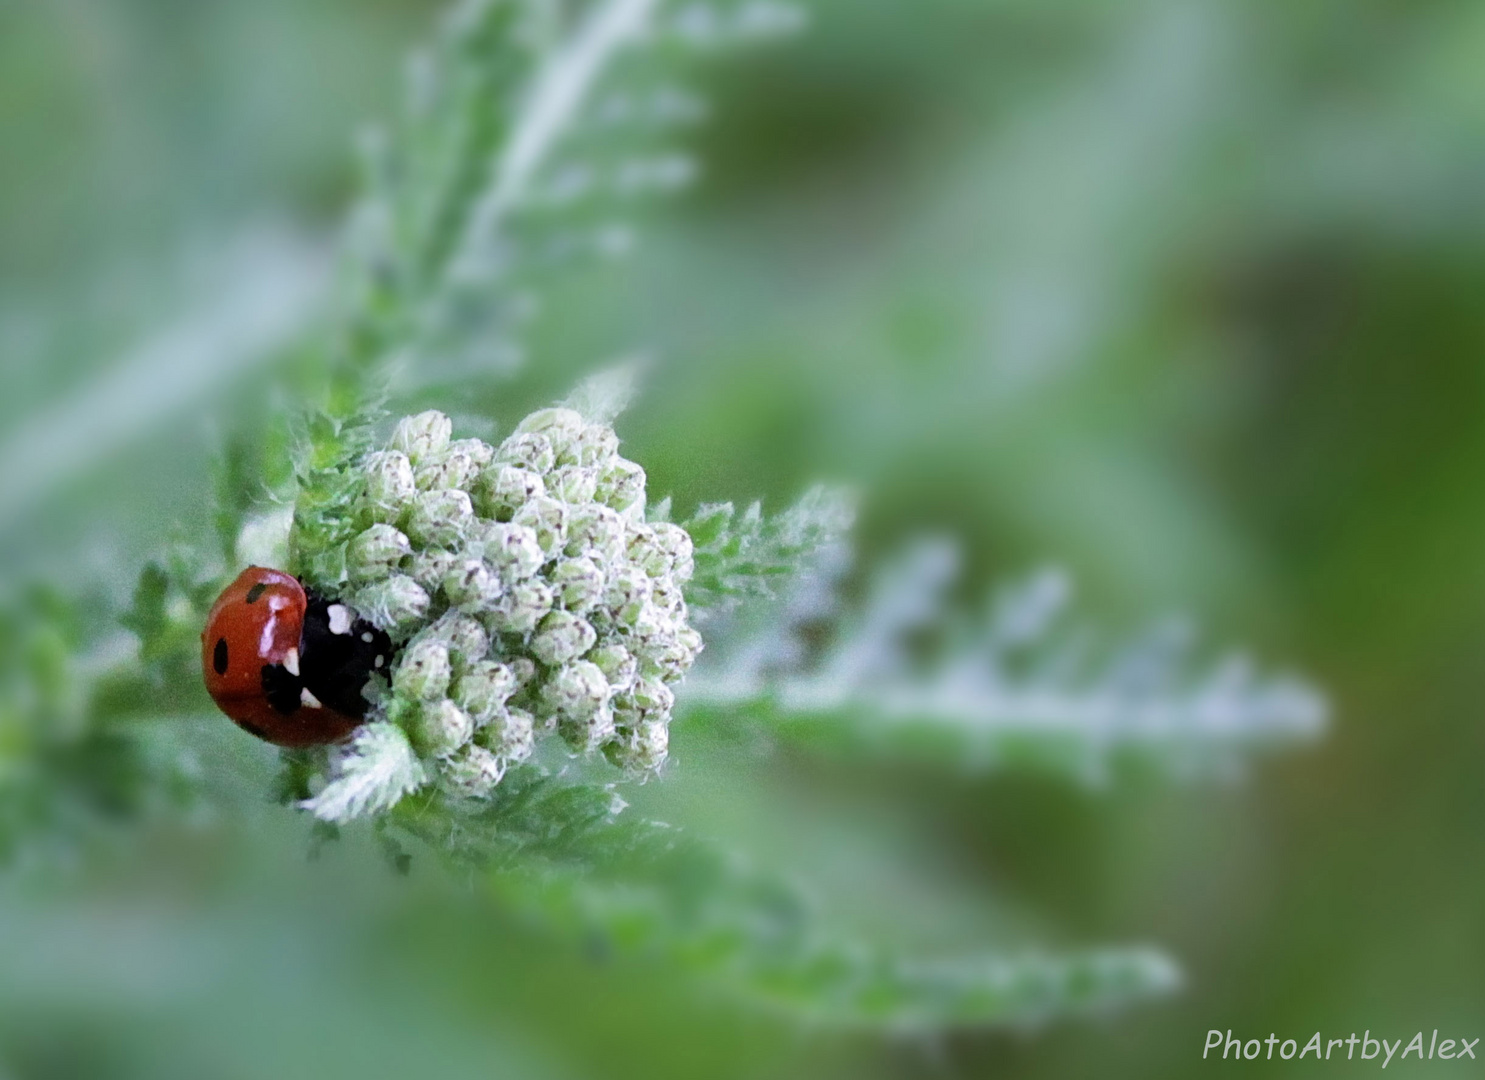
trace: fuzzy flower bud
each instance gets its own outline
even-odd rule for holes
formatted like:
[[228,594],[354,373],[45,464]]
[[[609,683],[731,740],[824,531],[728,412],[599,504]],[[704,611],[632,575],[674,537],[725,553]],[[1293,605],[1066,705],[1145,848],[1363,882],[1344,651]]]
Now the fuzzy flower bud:
[[605,581],[604,573],[590,557],[581,557],[559,561],[548,576],[557,591],[558,603],[567,610],[580,614],[592,608],[604,595]]
[[475,519],[471,499],[463,490],[438,490],[420,493],[414,500],[407,527],[407,535],[415,543],[453,548],[459,545],[472,526]]
[[547,478],[547,487],[550,494],[555,498],[572,506],[591,502],[595,494],[597,483],[597,472],[593,469],[576,466],[564,466],[553,471]]
[[613,710],[606,704],[590,716],[578,717],[564,714],[557,716],[556,727],[558,734],[571,749],[579,753],[589,753],[599,748],[614,736],[616,731]]
[[546,494],[546,485],[540,474],[514,465],[495,463],[483,470],[475,487],[478,510],[487,517],[507,521],[530,499]]
[[387,524],[375,524],[355,537],[349,544],[347,552],[347,568],[351,578],[366,581],[389,577],[412,551],[408,538],[398,530]]
[[578,657],[592,648],[596,641],[596,632],[588,622],[566,611],[557,610],[551,612],[541,621],[539,630],[530,643],[531,654],[546,666],[559,666]]
[[646,721],[668,721],[674,702],[674,693],[660,680],[650,676],[643,676],[636,680],[631,689],[615,698],[614,705],[618,715],[618,722],[628,728]]
[[431,548],[417,553],[413,556],[409,570],[411,577],[431,595],[436,593],[442,588],[445,578],[459,566],[463,560],[452,552],[438,548]]
[[514,584],[507,589],[494,606],[488,609],[488,616],[491,628],[498,632],[518,634],[529,634],[551,610],[554,602],[554,593],[551,587],[543,581],[534,579]]
[[426,615],[430,602],[428,592],[412,578],[402,574],[394,574],[384,580],[369,585],[354,594],[354,604],[363,617],[395,638],[401,637],[418,624]]
[[582,415],[573,409],[561,407],[553,407],[535,412],[525,418],[516,428],[517,434],[540,434],[546,438],[554,453],[559,459],[581,438],[587,425]]
[[421,752],[432,756],[445,757],[454,753],[471,740],[475,728],[470,717],[451,700],[443,698],[436,701],[422,703],[415,712],[411,733],[414,744]]
[[413,640],[404,651],[393,674],[392,684],[395,692],[406,698],[428,701],[441,698],[447,691],[453,673],[447,644],[433,638],[422,637]]
[[484,748],[476,745],[466,745],[447,759],[442,770],[442,781],[446,790],[459,797],[474,799],[487,797],[503,778],[506,766],[499,756]]
[[479,724],[486,724],[500,711],[519,687],[518,674],[508,665],[485,660],[471,665],[454,686],[452,698]]
[[569,556],[590,555],[601,564],[606,565],[622,559],[625,551],[625,525],[616,510],[598,503],[590,503],[572,508],[568,517],[568,540],[565,551]]
[[637,676],[638,665],[634,656],[623,645],[603,645],[591,651],[588,658],[604,675],[614,693],[629,690]]
[[507,763],[519,763],[529,758],[534,748],[536,721],[530,713],[516,708],[500,709],[476,735],[476,741]]
[[404,418],[396,425],[391,441],[391,448],[405,454],[414,465],[421,464],[424,460],[440,454],[448,448],[452,431],[452,424],[448,417],[434,409],[412,416]]
[[419,636],[444,643],[448,649],[453,671],[458,674],[485,657],[489,649],[489,636],[482,623],[466,614],[451,610],[441,617]]
[[576,465],[588,467],[605,467],[615,458],[619,445],[617,436],[608,425],[594,424],[585,426],[577,438],[571,442],[557,458],[557,465]]
[[495,463],[512,465],[539,474],[545,474],[555,466],[555,455],[546,436],[536,433],[518,433],[505,440],[497,450],[494,459]]
[[530,528],[535,532],[538,544],[545,558],[550,559],[561,553],[566,542],[567,524],[567,505],[549,496],[539,496],[527,501],[513,516],[512,523]]
[[452,443],[443,452],[424,458],[415,469],[415,484],[421,490],[469,489],[479,476],[482,468],[492,460],[493,449],[477,439],[464,439]]
[[443,579],[444,592],[451,604],[462,609],[475,610],[487,607],[498,599],[504,588],[500,579],[483,560],[466,559],[450,570]]
[[606,590],[604,603],[620,627],[632,627],[648,606],[652,590],[651,581],[641,568],[625,565],[611,575]]
[[365,480],[365,505],[374,521],[387,523],[396,522],[416,492],[413,469],[407,455],[397,451],[381,451],[368,454],[362,461],[360,468]]
[[681,527],[669,522],[658,522],[650,525],[653,547],[662,554],[666,560],[669,574],[678,585],[690,580],[694,570],[694,552],[693,543],[688,533]]
[[545,559],[536,531],[522,524],[493,522],[486,526],[482,540],[485,557],[496,570],[502,580],[508,583],[522,581],[537,573]]
[[653,773],[663,765],[668,756],[668,725],[663,722],[650,720],[641,722],[631,727],[619,727],[611,740],[603,746],[604,754],[613,765],[632,773]]
[[610,462],[601,474],[597,492],[597,499],[620,513],[628,512],[636,508],[642,513],[645,501],[646,477],[644,469],[636,463],[621,458]]

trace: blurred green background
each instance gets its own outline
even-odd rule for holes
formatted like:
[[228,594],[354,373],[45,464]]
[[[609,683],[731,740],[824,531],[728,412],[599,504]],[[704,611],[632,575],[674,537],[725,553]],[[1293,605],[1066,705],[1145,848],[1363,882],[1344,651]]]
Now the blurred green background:
[[[159,825],[61,868],[0,881],[0,1077],[517,1076],[1140,1076],[1196,1074],[1209,1027],[1254,1037],[1473,1031],[1485,1009],[1485,725],[1485,125],[1485,8],[1473,3],[1006,0],[812,1],[812,31],[783,47],[721,59],[700,70],[713,117],[695,140],[704,181],[653,218],[629,263],[576,274],[550,302],[522,377],[457,395],[433,385],[409,394],[507,425],[597,363],[639,348],[656,357],[643,399],[621,426],[627,449],[677,501],[762,497],[777,505],[817,477],[858,483],[867,493],[859,541],[866,562],[926,530],[964,538],[968,594],[1050,560],[1074,571],[1088,608],[1121,631],[1173,610],[1316,679],[1333,698],[1334,728],[1320,747],[1260,764],[1238,783],[1190,787],[1137,775],[1093,792],[1052,780],[848,768],[693,729],[678,734],[670,774],[636,801],[808,877],[848,918],[944,946],[1010,924],[1047,941],[1150,940],[1184,960],[1189,984],[1175,999],[1041,1031],[891,1040],[798,1027],[653,968],[534,937],[433,872],[395,881],[354,841],[306,865],[303,826],[260,801],[273,756],[202,714],[199,766],[235,809]],[[9,590],[37,576],[126,596],[139,567],[172,533],[207,529],[213,432],[320,293],[334,236],[355,186],[352,132],[394,109],[402,58],[438,10],[426,0],[39,0],[0,5],[0,570]]]

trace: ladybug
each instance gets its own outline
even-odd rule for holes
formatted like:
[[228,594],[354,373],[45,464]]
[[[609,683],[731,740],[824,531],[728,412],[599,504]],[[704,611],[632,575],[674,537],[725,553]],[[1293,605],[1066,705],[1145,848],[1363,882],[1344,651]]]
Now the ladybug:
[[202,666],[206,687],[219,708],[241,728],[260,739],[285,747],[303,747],[339,741],[361,724],[369,705],[362,693],[369,679],[385,671],[393,656],[390,637],[343,604],[306,589],[297,578],[277,570],[253,566],[243,571],[220,595],[210,610],[202,637]]

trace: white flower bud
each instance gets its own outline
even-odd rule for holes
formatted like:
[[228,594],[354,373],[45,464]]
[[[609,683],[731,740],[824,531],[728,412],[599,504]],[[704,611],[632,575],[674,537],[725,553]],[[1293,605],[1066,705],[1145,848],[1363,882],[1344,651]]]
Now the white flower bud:
[[445,578],[463,563],[461,556],[440,548],[432,548],[416,553],[412,558],[409,572],[413,579],[431,595],[436,593],[442,588]]
[[531,714],[521,709],[510,708],[498,710],[492,718],[476,735],[476,740],[505,762],[510,763],[519,763],[529,758],[534,748],[535,720]]
[[486,525],[482,534],[482,543],[486,560],[495,568],[503,582],[512,583],[532,577],[544,563],[545,557],[534,529],[521,524],[493,522]]
[[590,660],[604,675],[613,691],[621,692],[631,688],[637,676],[638,665],[634,656],[623,645],[609,644],[595,648],[589,655]]
[[683,592],[669,575],[652,580],[651,601],[654,606],[676,623],[685,619],[686,612]]
[[424,702],[416,711],[411,734],[416,747],[425,754],[442,757],[451,755],[469,742],[474,732],[474,726],[470,717],[451,700],[443,698],[436,701]]
[[474,799],[487,797],[503,778],[506,766],[504,761],[491,751],[476,745],[466,745],[450,757],[443,765],[442,780],[444,787],[456,796]]
[[535,433],[518,433],[505,440],[497,450],[494,459],[496,463],[513,465],[540,474],[548,473],[555,466],[555,455],[548,439],[543,435]]
[[483,659],[489,651],[489,637],[485,629],[477,619],[457,611],[448,611],[419,636],[443,642],[448,648],[453,670],[456,674],[466,670],[473,664]]
[[643,721],[631,727],[619,727],[611,740],[604,745],[604,754],[613,765],[632,773],[653,773],[663,765],[668,756],[668,724],[657,721]]
[[442,452],[423,459],[415,470],[415,483],[420,490],[467,489],[473,486],[483,467],[489,463],[493,455],[493,449],[477,439],[464,439],[452,443]]
[[536,534],[538,544],[545,557],[551,559],[561,553],[566,542],[567,520],[567,508],[565,504],[548,496],[539,496],[529,500],[513,515],[512,522],[532,529]]
[[667,553],[661,546],[654,527],[647,524],[630,524],[627,540],[627,553],[631,562],[654,579],[669,574],[671,561]]
[[541,702],[549,712],[558,716],[585,719],[591,717],[607,704],[612,690],[602,670],[591,662],[579,660],[565,665],[551,675],[541,689]]
[[444,592],[451,604],[461,609],[478,610],[493,604],[502,594],[504,587],[498,575],[482,560],[466,559],[450,570],[443,579]]
[[392,448],[405,454],[415,466],[423,461],[448,449],[453,425],[448,417],[434,409],[420,414],[404,418],[396,425],[391,441]]
[[588,716],[575,716],[559,713],[556,724],[558,734],[570,748],[579,753],[588,753],[599,748],[615,735],[614,715],[612,709],[606,704]]
[[523,688],[531,683],[537,675],[537,668],[535,663],[527,657],[520,656],[512,658],[507,661],[507,665],[511,670],[516,680],[517,688]]
[[586,504],[592,501],[597,488],[597,473],[594,469],[577,466],[564,466],[555,470],[547,476],[547,489],[551,496],[570,505]]
[[670,522],[657,522],[650,526],[654,546],[666,557],[669,573],[677,583],[683,584],[690,579],[694,570],[694,552],[692,540],[684,528]]
[[452,698],[480,725],[486,724],[501,710],[519,687],[517,673],[508,665],[486,660],[474,664],[459,678],[453,689]]
[[625,550],[625,524],[617,512],[610,507],[595,502],[571,508],[568,517],[568,540],[565,551],[569,556],[590,555],[603,566],[623,558]]
[[411,547],[407,537],[402,533],[388,524],[378,523],[358,535],[350,542],[347,552],[347,570],[356,580],[369,581],[387,577],[397,569],[403,558],[411,554]]
[[406,530],[411,540],[418,544],[457,547],[463,540],[475,521],[472,503],[468,494],[461,490],[424,491],[414,499]]
[[594,424],[585,427],[579,435],[557,457],[557,465],[576,465],[590,467],[607,467],[617,454],[619,441],[613,429],[606,425]]
[[497,602],[486,611],[490,627],[497,632],[520,634],[530,633],[551,610],[555,599],[552,588],[540,579],[532,579],[510,585]]
[[484,469],[475,487],[478,509],[487,517],[508,521],[521,506],[531,499],[546,494],[546,485],[540,474],[514,465],[495,463]]
[[409,460],[405,454],[395,451],[381,451],[367,454],[360,467],[365,479],[365,505],[374,521],[386,523],[396,522],[416,493],[413,470]]
[[453,673],[447,644],[432,638],[422,637],[412,641],[404,651],[398,662],[392,681],[395,692],[406,698],[424,700],[440,699],[447,691]]
[[580,614],[589,610],[603,597],[606,582],[604,573],[593,560],[587,557],[560,560],[549,575],[549,580],[556,590],[559,604],[567,610]]
[[641,569],[631,566],[623,566],[610,574],[607,586],[604,603],[619,625],[626,628],[631,627],[648,606],[652,589],[650,578]]
[[622,514],[637,509],[641,515],[644,509],[646,489],[646,475],[644,469],[636,463],[620,458],[611,462],[601,473],[596,498]]
[[426,616],[430,602],[429,594],[412,578],[402,574],[394,574],[384,580],[369,585],[355,593],[353,601],[356,608],[366,619],[395,638],[402,636]]
[[587,425],[581,414],[574,410],[560,407],[554,407],[537,411],[526,417],[516,428],[517,434],[541,434],[547,439],[553,451],[559,458],[582,436]]
[[555,610],[541,620],[540,627],[530,644],[530,651],[533,657],[548,666],[559,666],[579,657],[593,647],[596,641],[596,632],[588,622],[566,611]]
[[641,676],[629,690],[615,697],[614,702],[618,722],[622,725],[631,727],[646,721],[667,722],[674,704],[674,693],[660,680],[650,676]]
[[657,635],[645,641],[641,653],[641,666],[649,673],[656,673],[669,682],[678,680],[691,668],[702,648],[700,635],[688,626],[682,625],[663,635]]

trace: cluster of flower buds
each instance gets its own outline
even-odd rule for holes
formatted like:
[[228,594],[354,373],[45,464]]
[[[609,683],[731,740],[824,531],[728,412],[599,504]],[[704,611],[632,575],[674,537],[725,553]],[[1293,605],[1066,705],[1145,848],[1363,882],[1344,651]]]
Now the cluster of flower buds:
[[646,522],[645,471],[619,455],[615,432],[564,407],[531,414],[498,448],[474,439],[452,440],[450,419],[433,410],[401,420],[387,448],[367,454],[359,466],[365,483],[357,509],[361,530],[348,546],[349,601],[402,645],[380,710],[403,729],[449,791],[473,797],[489,793],[509,766],[530,756],[538,735],[552,731],[577,753],[600,750],[615,764],[635,774],[656,770],[666,759],[673,684],[689,669],[703,644],[689,623],[682,588],[692,574],[692,542],[685,530],[668,522]]

